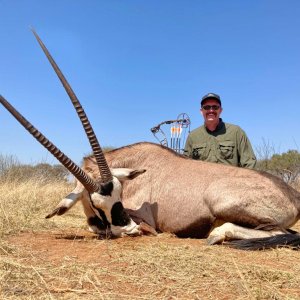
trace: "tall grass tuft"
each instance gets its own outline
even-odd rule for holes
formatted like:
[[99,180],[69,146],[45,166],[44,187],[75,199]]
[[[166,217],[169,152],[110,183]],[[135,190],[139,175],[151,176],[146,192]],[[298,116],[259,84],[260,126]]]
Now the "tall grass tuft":
[[43,228],[53,226],[53,222],[49,222],[45,221],[44,216],[52,210],[57,204],[71,189],[73,185],[62,179],[62,176],[55,176],[56,172],[46,172],[45,169],[54,170],[51,166],[45,168],[45,164],[41,164],[40,168],[35,166],[23,165],[13,156],[6,156],[0,155],[0,237],[10,234],[19,232],[28,229]]
[[54,180],[45,184],[43,180],[38,180],[32,178],[22,181],[18,180],[14,181],[13,180],[0,183],[0,236],[7,234],[16,233],[26,229],[30,229],[47,227],[52,222],[45,222],[44,216],[52,209],[53,209],[60,199],[64,197],[70,190],[70,185],[64,182],[59,182]]

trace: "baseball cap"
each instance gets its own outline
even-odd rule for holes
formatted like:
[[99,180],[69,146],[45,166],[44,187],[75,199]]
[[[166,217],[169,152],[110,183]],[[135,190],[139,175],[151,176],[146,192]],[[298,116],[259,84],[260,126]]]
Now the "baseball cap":
[[207,94],[202,97],[201,103],[201,107],[205,101],[209,99],[214,99],[221,105],[222,105],[221,102],[220,96],[214,93],[209,93]]

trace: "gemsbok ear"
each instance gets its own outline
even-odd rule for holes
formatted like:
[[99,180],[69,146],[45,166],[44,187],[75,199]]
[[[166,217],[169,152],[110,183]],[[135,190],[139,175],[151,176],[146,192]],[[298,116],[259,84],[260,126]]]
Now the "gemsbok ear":
[[146,172],[146,169],[137,169],[119,168],[113,168],[112,170],[111,168],[112,175],[118,178],[119,181],[123,182],[127,180],[131,180]]

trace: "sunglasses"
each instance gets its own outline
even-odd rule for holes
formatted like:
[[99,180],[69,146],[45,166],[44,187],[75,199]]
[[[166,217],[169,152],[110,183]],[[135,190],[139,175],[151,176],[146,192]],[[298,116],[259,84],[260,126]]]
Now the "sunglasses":
[[215,111],[219,109],[221,107],[218,105],[206,105],[202,106],[202,109],[207,110],[205,111],[214,110]]

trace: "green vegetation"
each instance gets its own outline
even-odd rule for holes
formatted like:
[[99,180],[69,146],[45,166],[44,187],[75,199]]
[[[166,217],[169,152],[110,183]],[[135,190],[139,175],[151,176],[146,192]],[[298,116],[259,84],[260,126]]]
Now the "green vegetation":
[[271,158],[266,158],[258,160],[258,169],[269,172],[281,178],[286,182],[290,184],[294,184],[299,179],[300,171],[300,153],[296,150],[288,150],[287,152],[280,154],[274,154],[269,157]]

